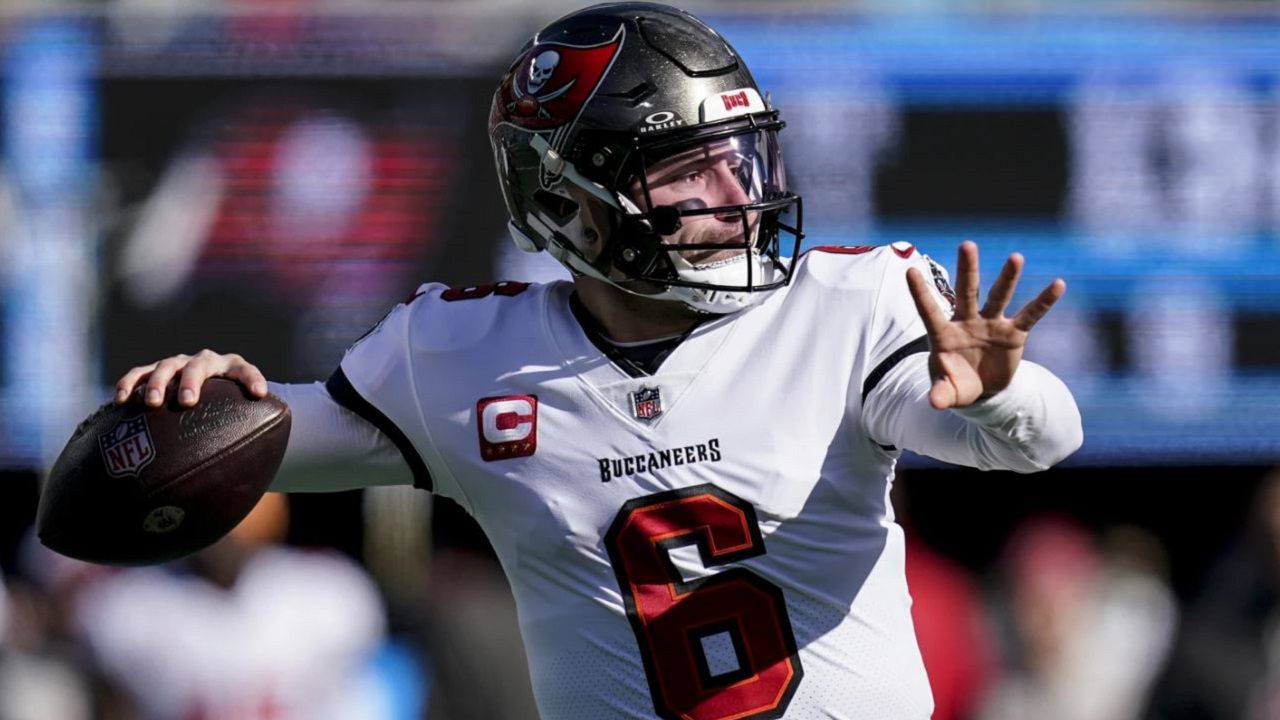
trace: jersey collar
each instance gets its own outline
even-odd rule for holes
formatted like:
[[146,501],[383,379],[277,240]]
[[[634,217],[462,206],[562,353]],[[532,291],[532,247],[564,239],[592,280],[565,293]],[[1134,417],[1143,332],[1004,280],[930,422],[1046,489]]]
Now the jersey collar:
[[650,374],[625,357],[622,349],[608,342],[585,309],[575,310],[572,283],[559,283],[547,294],[546,321],[551,341],[560,355],[566,370],[576,375],[592,397],[638,427],[651,430],[662,422],[641,422],[632,417],[626,407],[627,394],[644,386],[661,385],[665,417],[673,414],[687,391],[712,363],[718,352],[732,335],[735,327],[734,319],[742,313],[708,318],[662,349],[663,356]]

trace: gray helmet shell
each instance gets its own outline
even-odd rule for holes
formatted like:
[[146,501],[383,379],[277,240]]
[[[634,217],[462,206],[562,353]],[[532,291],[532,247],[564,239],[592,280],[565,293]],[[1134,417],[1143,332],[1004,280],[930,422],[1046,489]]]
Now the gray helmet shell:
[[[797,249],[801,237],[799,197],[787,190],[775,133],[783,127],[736,51],[715,31],[685,11],[654,3],[613,3],[590,7],[554,21],[527,42],[500,81],[491,106],[489,132],[514,240],[522,250],[547,250],[576,274],[590,275],[632,293],[682,302],[703,312],[730,312],[754,303],[762,293],[789,282],[790,266],[780,252],[780,234],[789,232]],[[632,190],[647,164],[701,143],[747,134],[760,138],[752,143],[770,155],[753,183],[761,189],[750,205],[715,209],[655,207],[646,201],[637,203]],[[685,219],[714,212],[740,212],[744,231],[740,267],[701,269],[682,259],[684,248],[663,241]],[[791,225],[781,219],[795,210]],[[604,217],[606,228],[591,219]]]

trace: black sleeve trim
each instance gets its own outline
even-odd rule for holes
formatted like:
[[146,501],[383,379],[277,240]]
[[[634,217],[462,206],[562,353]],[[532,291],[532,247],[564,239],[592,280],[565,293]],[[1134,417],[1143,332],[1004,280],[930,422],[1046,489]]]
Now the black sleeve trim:
[[865,379],[862,390],[861,398],[864,404],[867,397],[889,371],[904,359],[913,354],[930,351],[927,336],[921,336],[896,350],[875,367]]
[[394,422],[358,393],[352,385],[340,366],[325,383],[326,389],[336,402],[360,416],[372,424],[387,436],[399,450],[412,472],[415,487],[429,491],[433,490],[433,483],[425,462],[404,433],[396,426]]

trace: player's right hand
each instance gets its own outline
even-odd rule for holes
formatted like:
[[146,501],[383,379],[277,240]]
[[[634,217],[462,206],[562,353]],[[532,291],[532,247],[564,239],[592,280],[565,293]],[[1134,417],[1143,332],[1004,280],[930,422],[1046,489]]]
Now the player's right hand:
[[163,404],[167,387],[175,377],[179,380],[177,394],[179,405],[186,407],[194,406],[198,402],[200,390],[205,380],[211,377],[224,377],[237,381],[255,397],[265,397],[267,393],[267,382],[261,371],[238,354],[222,354],[206,349],[192,355],[180,354],[150,364],[132,368],[117,381],[114,399],[116,404],[124,404],[135,390],[141,387],[145,404],[156,408]]
[[1014,293],[1025,261],[1019,253],[1011,254],[989,292],[985,305],[979,309],[979,261],[977,244],[966,240],[959,248],[955,289],[956,301],[953,315],[948,317],[931,295],[932,286],[917,267],[907,269],[907,283],[925,327],[930,347],[929,366],[932,383],[928,401],[937,409],[964,407],[996,393],[1009,385],[1022,358],[1028,334],[1034,326],[1066,292],[1066,282],[1060,278],[1055,279],[1010,319],[1003,314]]

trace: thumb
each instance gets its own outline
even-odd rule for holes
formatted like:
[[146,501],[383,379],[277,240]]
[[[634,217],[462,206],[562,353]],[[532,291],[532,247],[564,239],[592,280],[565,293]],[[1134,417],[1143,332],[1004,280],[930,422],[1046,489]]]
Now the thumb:
[[949,353],[936,353],[933,359],[936,364],[936,372],[932,373],[933,382],[929,397],[931,405],[937,409],[946,409],[968,404],[981,393],[981,383],[973,369],[964,359]]
[[957,396],[956,389],[948,377],[944,376],[935,380],[932,385],[929,394],[930,405],[936,409],[946,409],[951,407],[956,404]]
[[931,380],[931,386],[928,397],[931,406],[937,409],[945,409],[951,407],[956,401],[956,391],[952,382],[950,370],[944,359],[944,354],[939,352],[931,352],[928,363]]

